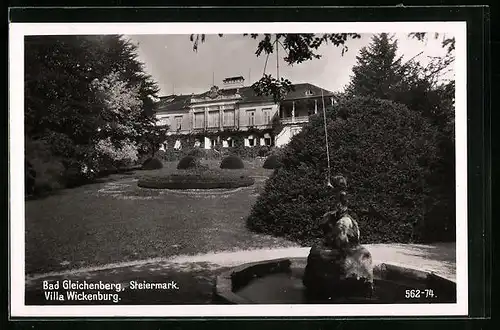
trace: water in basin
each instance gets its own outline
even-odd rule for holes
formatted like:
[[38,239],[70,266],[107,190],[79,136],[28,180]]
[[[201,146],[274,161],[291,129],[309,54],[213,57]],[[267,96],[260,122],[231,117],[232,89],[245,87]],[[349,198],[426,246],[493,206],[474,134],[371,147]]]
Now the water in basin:
[[[305,288],[302,282],[304,267],[292,267],[290,272],[286,273],[284,272],[271,274],[252,280],[245,286],[235,292],[235,293],[244,298],[255,303],[264,304],[295,304],[318,303],[307,298]],[[445,297],[439,298],[437,294],[432,297],[426,295],[425,287],[416,288],[414,285],[374,278],[374,295],[370,298],[357,298],[353,297],[332,299],[330,303],[383,303],[387,304],[402,303],[421,303],[452,302],[446,301]],[[413,294],[413,297],[406,298],[407,290],[420,290],[418,294]]]

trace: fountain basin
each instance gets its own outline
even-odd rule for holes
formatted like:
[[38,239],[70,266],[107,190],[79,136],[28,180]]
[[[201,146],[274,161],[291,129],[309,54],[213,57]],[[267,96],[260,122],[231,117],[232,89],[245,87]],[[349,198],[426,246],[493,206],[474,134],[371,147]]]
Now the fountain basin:
[[308,293],[302,282],[302,278],[308,258],[285,258],[245,264],[236,267],[218,276],[214,289],[214,302],[230,304],[317,304],[321,303],[342,304],[352,303],[365,304],[397,304],[420,303],[456,303],[456,283],[433,273],[386,263],[374,264],[374,292],[371,298],[362,297],[332,298],[325,301],[316,301],[308,297]]

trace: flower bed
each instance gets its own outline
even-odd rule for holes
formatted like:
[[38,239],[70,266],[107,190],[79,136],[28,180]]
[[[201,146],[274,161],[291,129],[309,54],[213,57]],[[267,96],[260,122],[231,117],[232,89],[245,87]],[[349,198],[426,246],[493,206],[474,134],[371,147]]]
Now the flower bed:
[[139,179],[138,184],[139,187],[156,189],[219,189],[223,188],[227,189],[250,186],[254,184],[254,179],[245,175],[228,173],[227,171],[204,170],[206,171],[185,171],[185,173],[175,173],[163,176],[149,176]]

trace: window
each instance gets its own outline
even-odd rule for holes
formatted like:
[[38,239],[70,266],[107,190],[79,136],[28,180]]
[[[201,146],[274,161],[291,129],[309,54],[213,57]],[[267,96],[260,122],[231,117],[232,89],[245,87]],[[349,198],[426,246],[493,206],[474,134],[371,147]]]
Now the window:
[[208,127],[218,127],[219,125],[219,112],[217,111],[211,111],[207,114],[209,114],[208,121]]
[[234,147],[234,143],[233,139],[229,137],[229,138],[223,140],[222,143],[222,147],[225,148],[229,148]]
[[194,113],[194,128],[204,128],[204,113],[202,112],[197,112],[199,113]]
[[211,146],[212,148],[216,146],[217,144],[217,139],[211,139]]
[[249,136],[248,140],[248,143],[250,147],[251,147],[255,146],[255,140],[252,136],[251,138]]
[[176,128],[177,130],[181,130],[182,128],[182,116],[176,116],[175,118],[176,124]]
[[170,125],[170,122],[169,117],[159,117],[156,122],[157,126],[161,126]]
[[271,123],[271,109],[269,108],[268,108],[261,110],[263,111],[264,119],[264,124],[267,125]]
[[249,110],[247,111],[248,119],[248,126],[254,126],[255,124],[255,110]]
[[224,118],[223,119],[224,126],[234,126],[235,124],[235,113],[234,109],[230,109],[232,110],[225,110],[223,114]]
[[308,96],[312,96],[313,94],[311,90],[306,90],[305,95]]
[[267,146],[271,146],[271,138],[264,138],[264,144]]

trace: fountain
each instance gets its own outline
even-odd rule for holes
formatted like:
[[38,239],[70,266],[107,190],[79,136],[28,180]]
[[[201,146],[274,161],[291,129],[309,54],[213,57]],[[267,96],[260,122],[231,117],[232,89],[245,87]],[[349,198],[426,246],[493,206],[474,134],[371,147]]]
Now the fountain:
[[334,180],[335,188],[338,192],[338,202],[333,211],[326,212],[319,224],[323,231],[323,238],[320,244],[313,246],[307,258],[284,258],[240,265],[218,276],[214,291],[214,302],[237,304],[294,304],[327,303],[333,304],[344,303],[383,303],[387,304],[404,303],[456,303],[456,283],[433,273],[386,263],[374,264],[370,252],[360,244],[360,234],[357,221],[349,214],[347,204],[346,179],[338,175]]

